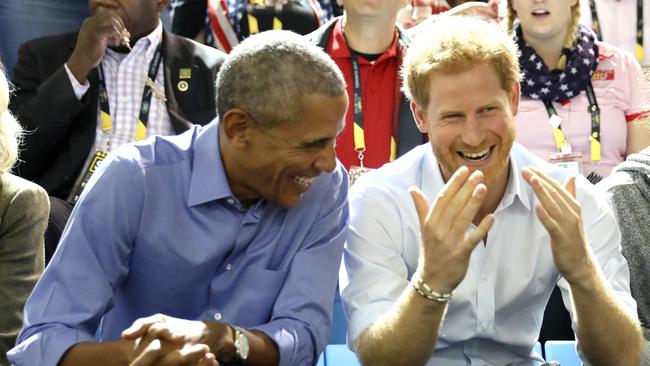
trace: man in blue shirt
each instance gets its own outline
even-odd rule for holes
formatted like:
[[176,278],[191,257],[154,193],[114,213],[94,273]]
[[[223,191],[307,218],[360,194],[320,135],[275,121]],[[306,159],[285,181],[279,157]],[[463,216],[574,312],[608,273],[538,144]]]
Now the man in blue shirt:
[[[236,364],[255,365],[312,365],[326,344],[339,263],[348,220],[347,199],[347,175],[335,158],[334,142],[343,125],[348,104],[343,79],[335,64],[317,47],[290,32],[276,31],[251,37],[235,48],[216,79],[218,120],[175,137],[155,137],[142,143],[126,145],[110,155],[91,179],[71,217],[56,254],[25,307],[25,323],[16,347],[7,354],[14,365],[192,364],[197,365]],[[100,342],[95,339],[99,326]]]

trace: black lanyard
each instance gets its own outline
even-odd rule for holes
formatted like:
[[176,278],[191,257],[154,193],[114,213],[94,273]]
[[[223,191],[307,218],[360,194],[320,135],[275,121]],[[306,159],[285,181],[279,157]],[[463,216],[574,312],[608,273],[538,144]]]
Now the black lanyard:
[[[110,112],[109,99],[103,69],[100,62],[98,69],[99,81],[99,102],[101,114],[102,130],[105,133],[110,132],[113,127]],[[145,83],[136,131],[135,141],[143,140],[146,136],[147,125],[150,108],[151,98],[153,91],[149,85]],[[159,44],[150,63],[147,76],[151,80],[155,80],[162,58],[162,43]]]
[[[643,9],[643,0],[637,0],[637,9],[636,42],[636,57],[640,62],[644,57],[644,52],[643,48],[644,42],[644,32]],[[595,0],[591,0],[589,1],[592,18],[592,30],[596,33],[599,40],[603,40],[601,28],[595,3]]]
[[[365,140],[363,107],[362,96],[361,75],[357,52],[348,47],[350,54],[352,68],[354,93],[353,106],[354,115],[353,128],[353,132],[355,151],[357,152],[360,165],[363,168],[364,153],[366,149]],[[395,89],[393,112],[391,127],[390,161],[395,160],[396,156],[398,140],[398,124],[399,110],[401,99],[401,95],[400,88],[401,80],[399,72],[396,72]],[[401,64],[403,52],[398,38],[397,53],[397,65],[398,71]]]
[[[591,117],[591,133],[590,137],[591,145],[591,158],[592,162],[598,162],[601,160],[600,137],[600,111],[591,82],[589,80],[586,86],[586,93],[589,103],[589,110]],[[556,127],[552,126],[553,130],[553,133],[558,151],[563,146],[566,140],[564,134],[561,130],[561,124]],[[549,116],[550,117],[559,115],[550,101],[543,101]]]

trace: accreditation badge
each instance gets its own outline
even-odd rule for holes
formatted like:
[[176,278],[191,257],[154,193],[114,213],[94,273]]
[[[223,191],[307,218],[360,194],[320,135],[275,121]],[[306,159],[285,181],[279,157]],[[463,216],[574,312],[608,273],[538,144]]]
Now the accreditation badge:
[[367,172],[374,170],[375,169],[359,166],[351,166],[349,170],[349,175],[350,185],[354,184],[354,182]]
[[67,200],[71,205],[75,205],[84,189],[90,179],[92,175],[106,157],[108,153],[103,150],[97,150],[84,171],[86,173],[82,174],[75,184]]
[[565,168],[570,170],[577,175],[581,174],[581,168],[582,152],[559,152],[550,155],[549,161],[553,164],[557,166]]

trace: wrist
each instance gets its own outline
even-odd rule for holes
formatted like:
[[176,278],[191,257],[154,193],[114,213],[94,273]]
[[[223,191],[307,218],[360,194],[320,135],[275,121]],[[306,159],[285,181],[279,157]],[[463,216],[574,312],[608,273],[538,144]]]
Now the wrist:
[[68,68],[75,78],[80,84],[85,84],[87,80],[88,75],[94,66],[90,66],[85,62],[82,61],[73,53],[66,63]]
[[231,363],[235,358],[235,340],[232,328],[229,324],[210,321],[206,321],[207,334],[204,343],[208,345],[220,364],[223,363]]
[[439,303],[444,303],[448,302],[451,298],[453,291],[440,292],[433,288],[423,280],[417,272],[411,279],[411,285],[417,294],[429,300]]

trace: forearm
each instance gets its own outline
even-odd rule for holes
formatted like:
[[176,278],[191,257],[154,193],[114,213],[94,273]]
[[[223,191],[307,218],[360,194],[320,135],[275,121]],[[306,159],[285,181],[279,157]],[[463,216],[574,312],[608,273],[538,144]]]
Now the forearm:
[[119,340],[118,341],[101,343],[79,343],[69,348],[59,362],[58,366],[124,366],[129,364],[132,360],[134,355],[133,351],[135,348],[133,341]]
[[638,365],[640,361],[642,338],[639,322],[616,299],[599,271],[594,267],[592,273],[579,284],[571,284],[571,291],[578,323],[577,332],[577,337],[588,360],[594,365]]
[[355,343],[355,350],[363,364],[370,365],[408,365],[425,364],[435,349],[436,342],[446,307],[446,303],[441,303],[427,299],[420,295],[409,285],[391,309],[376,321],[358,337]]

